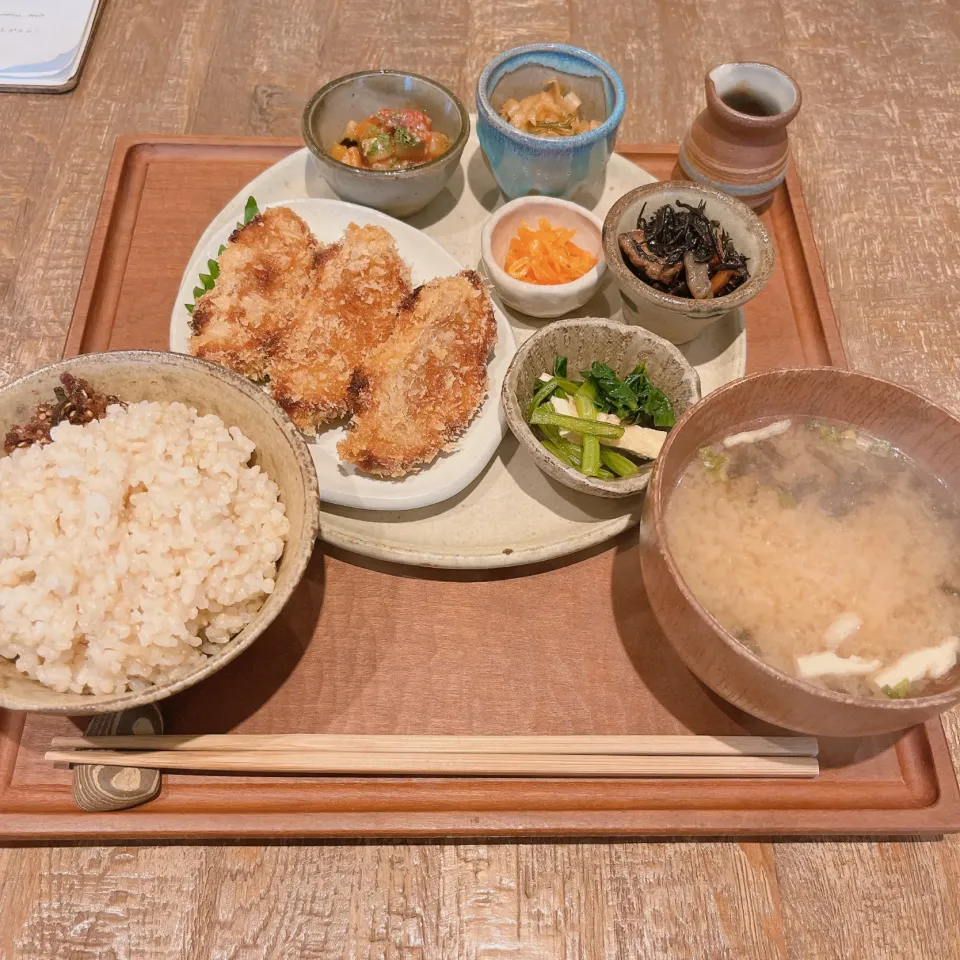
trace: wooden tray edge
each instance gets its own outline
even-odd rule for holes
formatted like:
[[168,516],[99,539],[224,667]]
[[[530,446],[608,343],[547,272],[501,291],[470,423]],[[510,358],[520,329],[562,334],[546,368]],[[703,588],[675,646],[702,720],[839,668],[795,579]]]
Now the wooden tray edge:
[[[277,832],[277,823],[286,819],[285,815],[217,815],[218,827],[202,828],[203,817],[194,819],[203,832],[192,835],[223,839],[234,837],[268,837],[438,836],[636,836],[677,834],[676,824],[685,820],[670,813],[673,826],[659,825],[660,811],[631,812],[621,816],[604,812],[605,827],[590,823],[590,815],[581,815],[582,825],[568,814],[476,815],[476,824],[453,826],[445,820],[472,816],[466,811],[455,814],[309,814],[288,833]],[[197,145],[296,148],[303,146],[299,138],[262,138],[142,134],[132,133],[117,137],[63,353],[65,357],[99,347],[87,341],[86,330],[97,326],[88,314],[107,273],[124,272],[127,257],[109,257],[113,247],[130,248],[126,241],[134,225],[145,173],[134,166],[140,158],[149,158],[157,148]],[[937,834],[960,831],[960,793],[942,724],[938,718],[925,726],[932,757],[932,775],[939,794],[933,804],[900,811],[883,811],[864,829],[861,810],[847,817],[827,808],[815,811],[764,811],[763,831],[739,824],[731,835],[730,821],[741,811],[690,812],[693,821],[683,832],[698,836],[770,836],[773,823],[776,835],[834,835]],[[118,841],[123,837],[170,839],[184,836],[175,824],[184,814],[150,814],[146,812],[131,815],[137,833],[117,834],[115,818],[103,823],[104,834],[98,833],[97,816],[7,814],[0,816],[0,840],[63,839],[68,830],[70,836],[99,837]],[[805,271],[820,326],[818,338],[826,345],[826,362],[846,367],[846,357],[812,231],[798,175],[792,166],[785,181],[791,224],[804,261],[815,269]],[[676,146],[629,144],[618,147],[617,152],[628,157],[643,155],[671,156]],[[22,717],[16,724],[4,722],[4,733],[22,727]],[[117,209],[121,191],[134,201]],[[624,817],[643,823],[616,825]],[[19,749],[6,738],[4,749]],[[755,819],[759,811],[746,811],[747,816]],[[223,826],[224,819],[235,824],[228,829]],[[36,819],[46,822],[46,828],[39,828]],[[550,821],[561,816],[562,826]],[[815,824],[822,816],[831,822]]]
[[495,839],[640,839],[646,837],[689,837],[737,840],[744,837],[774,839],[813,837],[934,838],[960,832],[956,811],[936,807],[920,811],[823,810],[813,814],[805,810],[762,811],[731,809],[710,812],[666,810],[618,813],[614,811],[495,814],[466,810],[443,814],[408,812],[294,814],[269,812],[261,814],[201,813],[150,813],[148,808],[115,814],[48,814],[12,815],[0,820],[0,843],[94,842],[114,845],[134,841],[177,841],[182,842],[259,840],[265,842],[298,839],[442,839],[446,838]]

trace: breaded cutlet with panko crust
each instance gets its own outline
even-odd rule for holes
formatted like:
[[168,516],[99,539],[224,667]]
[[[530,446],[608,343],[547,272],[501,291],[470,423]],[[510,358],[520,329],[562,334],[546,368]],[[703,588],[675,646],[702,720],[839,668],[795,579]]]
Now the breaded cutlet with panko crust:
[[433,461],[442,450],[449,449],[469,424],[486,396],[488,385],[487,360],[497,341],[497,324],[489,297],[477,273],[465,270],[455,276],[435,279],[417,288],[401,305],[393,335],[370,355],[355,371],[351,384],[354,416],[347,435],[336,447],[341,457],[364,471],[386,478],[400,478]]
[[287,207],[273,207],[265,210],[234,232],[219,259],[219,273],[214,288],[199,297],[189,323],[193,332],[188,345],[192,354],[230,368],[250,378],[260,379],[267,373],[269,356],[276,348],[279,337],[302,309],[304,299],[315,283],[316,262],[321,253],[321,246],[303,220]]
[[341,418],[351,410],[348,393],[353,371],[394,331],[400,305],[410,293],[410,269],[398,254],[394,237],[380,226],[349,224],[342,240],[326,248],[318,258],[316,282],[275,349],[268,368],[272,395],[302,431],[313,434],[324,423]]

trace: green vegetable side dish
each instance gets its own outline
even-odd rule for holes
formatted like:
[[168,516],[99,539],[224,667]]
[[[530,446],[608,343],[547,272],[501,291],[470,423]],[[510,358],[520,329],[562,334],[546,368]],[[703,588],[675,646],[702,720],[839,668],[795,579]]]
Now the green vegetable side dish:
[[[205,293],[213,288],[219,275],[219,265],[217,260],[211,259],[207,262],[208,272],[199,274],[200,285],[193,289],[194,303],[188,303],[184,305],[187,311],[192,315],[197,301]],[[246,202],[244,210],[243,221],[236,224],[236,229],[239,229],[252,221],[260,212],[255,198],[251,195]],[[226,244],[221,244],[218,250],[218,258],[226,248]]]
[[[568,375],[568,357],[556,356],[551,374],[547,371],[536,383],[526,417],[544,447],[561,462],[587,476],[607,480],[633,477],[640,473],[641,465],[653,457],[634,452],[623,438],[629,429],[637,427],[665,432],[675,424],[675,414],[669,399],[648,377],[643,362],[621,380],[609,365],[596,361],[575,380]],[[552,403],[553,397],[565,402],[557,405],[567,412],[559,412]],[[612,449],[622,440],[627,451]],[[647,453],[646,447],[641,444],[636,448]]]

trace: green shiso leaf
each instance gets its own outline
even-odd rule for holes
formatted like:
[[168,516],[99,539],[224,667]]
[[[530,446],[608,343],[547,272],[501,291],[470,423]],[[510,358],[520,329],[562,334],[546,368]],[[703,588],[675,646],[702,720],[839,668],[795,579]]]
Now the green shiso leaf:
[[[201,286],[195,287],[193,291],[194,301],[198,299],[206,292],[213,289],[219,276],[220,270],[218,261],[210,258],[207,262],[207,273],[200,273],[199,278]],[[247,200],[244,208],[243,221],[237,223],[236,228],[239,229],[252,221],[260,213],[256,199],[251,195]],[[218,249],[217,257],[221,256],[227,248],[227,244],[221,244]],[[192,304],[184,304],[189,314],[193,314],[196,302]]]

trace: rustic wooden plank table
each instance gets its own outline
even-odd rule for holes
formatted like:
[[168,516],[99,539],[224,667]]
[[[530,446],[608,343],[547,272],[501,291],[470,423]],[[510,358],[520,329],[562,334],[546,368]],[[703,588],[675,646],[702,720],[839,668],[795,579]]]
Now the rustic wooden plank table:
[[[624,142],[676,141],[702,101],[702,73],[710,65],[729,59],[764,59],[785,67],[803,86],[804,106],[792,129],[794,151],[848,354],[853,367],[902,381],[960,412],[960,336],[955,241],[960,226],[960,101],[955,66],[960,56],[960,8],[948,1],[729,0],[726,4],[553,0],[259,0],[108,0],[81,85],[66,96],[0,95],[0,382],[60,357],[114,138],[129,131],[247,135],[296,135],[304,98],[330,77],[373,66],[398,66],[430,74],[470,101],[478,71],[498,50],[543,39],[576,42],[611,60],[625,79],[630,104],[620,135]],[[404,844],[19,848],[0,850],[0,958],[150,958],[490,957],[600,957],[922,958],[960,956],[960,838],[937,842]],[[956,760],[960,754],[960,717],[946,721]]]

